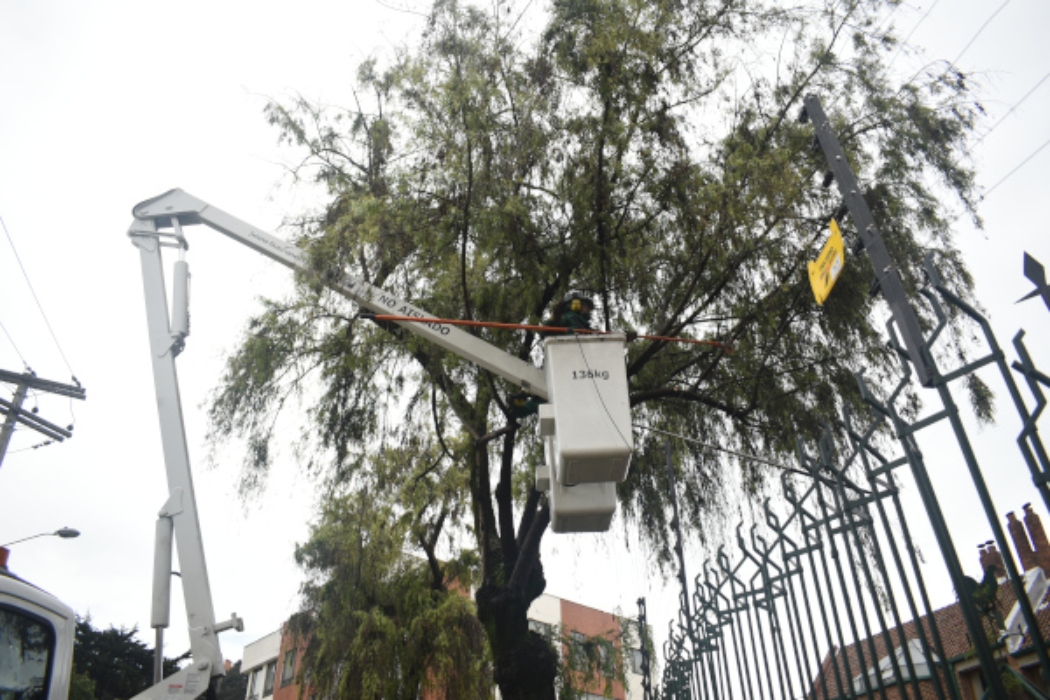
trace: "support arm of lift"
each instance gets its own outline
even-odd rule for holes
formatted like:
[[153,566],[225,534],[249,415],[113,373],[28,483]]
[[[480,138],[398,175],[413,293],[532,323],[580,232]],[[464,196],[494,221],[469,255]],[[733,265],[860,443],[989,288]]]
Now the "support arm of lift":
[[[133,236],[138,234],[155,235],[157,230],[196,224],[204,224],[294,270],[309,270],[308,254],[297,246],[263,231],[179,189],[175,189],[139,204],[133,209],[135,220],[129,233]],[[450,325],[438,323],[402,323],[401,326],[521,387],[527,392],[545,399],[549,398],[544,372],[479,338]],[[327,286],[363,307],[377,313],[427,318],[433,315],[359,278],[348,276]]]
[[[162,247],[177,247],[182,255],[187,246],[182,227],[202,223],[294,270],[309,270],[308,253],[176,188],[136,206],[129,235],[140,252],[154,378],[169,496],[159,514],[174,532],[190,636],[192,664],[137,696],[134,700],[159,700],[175,695],[192,698],[208,690],[225,671],[217,634],[227,628],[243,629],[243,623],[236,615],[224,622],[216,623],[190,467],[175,361],[188,334],[187,271],[184,262],[177,263],[172,306],[170,318],[165,286]],[[545,372],[449,324],[404,322],[399,325],[541,397],[549,398]],[[358,278],[348,276],[328,286],[370,311],[426,319],[430,314]],[[167,627],[168,566],[161,565],[155,575],[154,628]],[[164,552],[158,553],[158,561],[165,561]]]

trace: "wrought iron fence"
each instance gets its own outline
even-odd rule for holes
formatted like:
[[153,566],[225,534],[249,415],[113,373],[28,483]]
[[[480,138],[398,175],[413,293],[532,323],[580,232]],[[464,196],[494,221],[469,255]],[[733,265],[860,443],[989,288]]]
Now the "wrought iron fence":
[[[927,335],[909,323],[907,345],[899,340],[897,314],[887,325],[890,350],[901,359],[898,380],[890,393],[880,397],[860,373],[856,378],[871,415],[863,420],[845,411],[815,444],[797,444],[798,471],[782,475],[780,499],[763,503],[763,523],[737,527],[735,544],[722,546],[714,557],[704,562],[689,585],[675,498],[673,502],[680,597],[678,617],[669,624],[660,694],[664,698],[775,700],[794,698],[829,700],[860,697],[970,700],[1016,697],[1018,693],[1045,698],[1050,679],[1046,634],[1050,629],[1050,609],[1036,612],[1003,526],[950,389],[985,366],[996,365],[1023,426],[1016,442],[1035,486],[1050,511],[1050,459],[1037,429],[1050,377],[1036,365],[1020,331],[1011,341],[1017,358],[1010,364],[987,319],[944,285],[928,258],[921,302],[930,305],[938,323]],[[950,425],[1001,559],[1002,572],[993,570],[980,583],[966,578],[918,440],[918,433],[943,420]],[[959,602],[934,610],[902,503],[896,470],[906,469],[914,481]],[[935,349],[948,323],[950,308],[979,325],[987,348],[980,358],[945,372],[938,367]],[[922,366],[918,378],[937,406],[931,414],[910,422],[903,405],[918,362]],[[815,98],[806,98],[825,148],[837,147]],[[1026,674],[1016,661],[1022,652],[1036,659]],[[845,203],[867,209],[854,189]],[[669,486],[675,492],[669,443],[667,459]],[[1003,599],[1013,606],[1009,619],[1000,619]],[[1003,573],[1009,590],[999,593],[997,573]],[[1019,380],[1027,386],[1028,399],[1021,391]]]
[[[903,417],[901,403],[912,376],[910,363],[897,340],[892,322],[887,325],[891,349],[901,356],[899,381],[887,396],[879,397],[860,374],[856,378],[874,417],[866,425],[846,411],[815,445],[797,445],[798,472],[782,474],[780,504],[764,502],[762,526],[737,527],[735,546],[722,546],[714,558],[704,562],[689,588],[681,540],[676,541],[681,589],[679,618],[671,622],[665,647],[661,697],[763,700],[798,698],[970,698],[959,683],[960,667],[978,666],[990,697],[1005,698],[1022,686],[1030,695],[1041,695],[1050,676],[1045,635],[1050,626],[1050,611],[1037,617],[949,386],[989,364],[997,365],[1024,427],[1016,440],[1033,482],[1050,510],[1050,461],[1036,425],[1047,403],[1043,392],[1050,380],[1036,365],[1019,332],[1012,341],[1018,358],[1010,365],[986,318],[947,289],[927,260],[928,285],[921,293],[939,321],[923,345],[940,409],[912,423]],[[1001,556],[1027,647],[1037,658],[1042,684],[1018,672],[1006,661],[1008,645],[988,604],[966,579],[916,437],[919,432],[942,420],[949,421]],[[955,590],[962,593],[956,606],[934,611],[893,472],[907,467],[913,476]],[[982,328],[988,349],[981,358],[941,374],[931,352],[947,323],[946,304],[972,319]],[[896,455],[884,454],[874,437],[881,427],[890,427]],[[1032,408],[1021,393],[1017,376],[1028,386]],[[668,446],[668,474],[674,481]],[[952,626],[947,642],[942,627]]]

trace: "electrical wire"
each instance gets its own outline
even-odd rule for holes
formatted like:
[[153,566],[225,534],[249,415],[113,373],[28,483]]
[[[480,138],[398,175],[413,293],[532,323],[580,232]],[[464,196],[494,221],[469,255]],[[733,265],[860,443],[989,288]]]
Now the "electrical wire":
[[584,350],[580,335],[576,333],[575,337],[583,359],[586,369],[590,376],[600,402],[606,414],[624,445],[630,450],[632,446],[620,430],[608,407],[605,402],[600,389],[597,383],[597,377],[595,372],[591,369]]
[[28,370],[29,366],[19,349],[13,338],[2,322],[0,322],[0,327],[9,341],[22,362],[24,367]]
[[705,448],[712,449],[744,459],[759,462],[782,470],[807,476],[812,476],[803,470],[783,465],[764,458],[735,451],[716,445],[704,442],[675,433],[639,424],[632,424],[632,427],[660,434],[696,444]]
[[907,35],[900,43],[897,50],[891,58],[887,66],[887,68],[891,67],[903,48],[907,43],[918,28],[926,19],[937,5],[940,0],[935,0],[927,11],[923,15]]
[[[1013,0],[1005,0],[984,22],[967,42],[959,53],[948,65],[940,75],[938,79],[942,78],[950,72],[983,32],[995,18]],[[908,36],[902,44],[897,53],[902,49],[908,39],[915,30],[929,14],[937,3],[935,2]],[[910,83],[923,71],[921,70],[907,82]],[[888,65],[887,68],[891,65],[896,58],[897,54],[895,54]]]
[[35,450],[55,444],[57,443],[52,440],[49,440],[27,447],[14,450],[9,450],[7,453],[8,455]]
[[21,260],[5,222],[0,215],[0,227],[2,227],[12,249],[12,250],[38,308],[61,356],[71,374],[74,375],[72,368],[61,346],[37,295],[25,268]]
[[1050,138],[1040,146],[1020,163],[987,190],[982,197],[983,200],[1031,160],[1040,152],[1050,144]]
[[993,14],[985,21],[952,62],[945,71],[946,74],[961,58],[991,22],[1012,0],[1005,0]]
[[1007,117],[1011,114],[1050,77],[1050,72],[1048,72],[1022,97],[984,134],[975,141],[975,145],[980,143],[1000,125],[1002,124]]

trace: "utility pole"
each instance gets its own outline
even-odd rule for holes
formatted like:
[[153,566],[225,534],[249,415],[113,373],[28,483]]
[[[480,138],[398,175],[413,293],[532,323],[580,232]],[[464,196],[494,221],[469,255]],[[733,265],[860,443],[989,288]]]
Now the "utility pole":
[[75,386],[38,378],[35,373],[27,368],[25,373],[17,373],[0,369],[0,383],[9,383],[17,385],[12,401],[0,398],[0,415],[6,416],[0,432],[0,465],[1,467],[17,423],[35,430],[57,443],[72,436],[72,426],[63,428],[38,416],[32,411],[27,412],[22,408],[29,389],[65,396],[82,400],[86,399],[86,390],[77,382]]
[[924,348],[924,338],[916,314],[907,297],[899,271],[891,258],[841,146],[817,97],[811,94],[805,97],[801,120],[813,122],[817,143],[823,151],[834,179],[857,228],[863,246],[874,269],[877,289],[882,292],[903,339],[906,353],[914,368],[920,384],[926,387],[933,387],[934,375]]

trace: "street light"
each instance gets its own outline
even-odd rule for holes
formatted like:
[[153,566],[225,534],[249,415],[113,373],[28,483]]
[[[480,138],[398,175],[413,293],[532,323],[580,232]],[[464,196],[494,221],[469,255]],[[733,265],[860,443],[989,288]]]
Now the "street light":
[[42,533],[10,542],[0,546],[5,548],[25,541],[45,536],[56,536],[65,539],[69,539],[78,537],[81,534],[79,530],[67,527],[64,527],[54,532],[50,532]]

